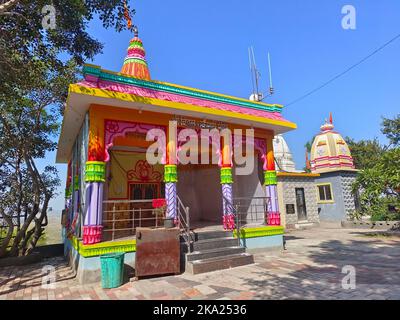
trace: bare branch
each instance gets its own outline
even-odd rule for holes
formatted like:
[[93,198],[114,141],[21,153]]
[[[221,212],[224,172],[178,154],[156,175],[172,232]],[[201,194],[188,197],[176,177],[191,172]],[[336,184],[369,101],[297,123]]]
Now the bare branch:
[[4,3],[5,4],[0,4],[0,15],[8,14],[7,13],[8,11],[17,4],[19,3],[19,0],[10,0]]

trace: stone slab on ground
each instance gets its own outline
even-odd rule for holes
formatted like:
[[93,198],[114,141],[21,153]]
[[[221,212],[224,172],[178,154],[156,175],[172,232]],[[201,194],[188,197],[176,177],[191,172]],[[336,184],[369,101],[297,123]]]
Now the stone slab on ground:
[[[255,255],[256,264],[196,275],[185,273],[180,275],[131,281],[116,289],[102,289],[100,283],[84,286],[79,284],[72,271],[62,257],[51,258],[31,265],[0,268],[0,300],[76,299],[85,300],[188,299],[229,299],[233,300],[252,299],[323,299],[327,300],[378,299],[400,299],[400,237],[380,237],[366,236],[369,230],[351,229],[331,226],[327,227],[322,226],[308,230],[294,230],[286,234],[286,251],[258,251]],[[347,265],[354,267],[356,272],[355,288],[346,289],[341,285],[346,273],[341,273]],[[49,275],[49,266],[54,268],[56,277],[55,286],[46,286]]]

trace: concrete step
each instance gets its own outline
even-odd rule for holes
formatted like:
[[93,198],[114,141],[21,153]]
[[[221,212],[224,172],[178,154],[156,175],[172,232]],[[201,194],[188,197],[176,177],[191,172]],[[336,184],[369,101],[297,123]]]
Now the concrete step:
[[250,264],[254,263],[254,258],[252,254],[246,253],[241,253],[235,254],[225,256],[199,260],[187,262],[186,267],[186,271],[192,274],[196,274],[208,272],[236,267]]
[[307,229],[312,228],[317,226],[313,223],[307,222],[300,222],[295,224],[295,229]]
[[[219,238],[232,237],[232,231],[228,231],[219,230],[215,231],[207,231],[195,232],[191,231],[191,236],[194,241],[204,240],[211,239]],[[181,238],[181,242],[186,240],[186,235],[182,233]]]
[[213,249],[226,247],[230,247],[237,246],[238,244],[238,240],[234,238],[231,236],[232,237],[216,238],[208,239],[196,241],[193,244],[193,250],[196,251],[208,250]]
[[244,253],[246,248],[237,246],[232,246],[234,247],[226,247],[207,250],[196,251],[192,252],[191,253],[186,255],[186,261],[192,261],[206,259],[225,256],[235,254]]

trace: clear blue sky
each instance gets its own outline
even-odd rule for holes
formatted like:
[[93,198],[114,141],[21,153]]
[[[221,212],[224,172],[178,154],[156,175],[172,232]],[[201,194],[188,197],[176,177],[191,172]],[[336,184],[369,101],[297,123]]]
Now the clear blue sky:
[[[258,66],[262,74],[261,85],[267,88],[267,51],[271,52],[274,84],[276,94],[264,102],[287,104],[354,64],[400,32],[400,0],[327,0],[248,0],[206,0],[198,1],[176,0],[138,0],[129,2],[138,10],[133,20],[139,27],[140,36],[145,46],[152,79],[170,82],[246,98],[251,94],[251,81],[248,64],[247,47],[254,46]],[[381,116],[392,117],[400,111],[400,40],[398,40],[335,82],[305,99],[284,109],[284,117],[298,124],[298,129],[285,135],[299,169],[304,167],[304,145],[318,130],[331,111],[336,129],[344,136],[349,136],[357,140],[377,137],[384,143],[380,130]],[[120,71],[132,33],[127,32],[117,33],[113,30],[104,30],[98,20],[93,20],[88,32],[104,44],[103,54],[97,55],[93,61],[88,61],[109,70]],[[344,30],[341,24],[342,16],[341,9],[346,3],[356,7],[357,30]],[[58,165],[62,182],[61,195],[51,203],[54,209],[62,209],[65,180],[65,165]],[[46,161],[52,164],[56,154],[50,153]]]

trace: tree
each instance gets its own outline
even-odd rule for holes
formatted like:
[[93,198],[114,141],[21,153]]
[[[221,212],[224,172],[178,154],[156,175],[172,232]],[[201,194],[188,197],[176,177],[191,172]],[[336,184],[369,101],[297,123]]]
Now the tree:
[[400,114],[393,119],[383,118],[382,127],[381,132],[386,135],[390,143],[389,146],[399,147],[400,143]]
[[[59,120],[63,112],[63,104],[67,95],[68,84],[77,81],[79,68],[85,60],[89,60],[102,51],[102,45],[87,33],[88,23],[96,14],[105,28],[114,27],[118,32],[124,29],[125,0],[53,0],[52,5],[55,10],[55,28],[49,28],[42,22],[48,12],[42,13],[43,8],[50,3],[44,0],[0,0],[0,142],[2,147],[0,157],[0,216],[8,227],[4,233],[0,229],[0,257],[8,255],[15,256],[29,254],[35,247],[47,223],[47,213],[49,201],[55,194],[59,181],[55,167],[49,166],[40,171],[37,166],[37,159],[45,158],[47,152],[56,149],[55,139],[59,131]],[[135,13],[127,7],[128,12]]]
[[302,169],[306,172],[311,172],[311,170],[310,157],[309,157],[311,152],[313,141],[314,143],[315,135],[313,138],[304,145],[305,149],[305,167]]
[[[60,52],[72,58],[80,65],[86,60],[90,60],[103,49],[101,44],[87,33],[88,22],[93,19],[94,15],[97,15],[105,28],[113,27],[119,32],[125,28],[124,15],[124,0],[52,0],[55,16],[55,28],[49,28],[46,22],[47,17],[51,12],[44,10],[50,4],[48,0],[14,0],[5,1],[0,0],[0,47],[0,94],[13,94],[15,89],[28,86],[36,70],[41,68],[41,63],[45,62],[53,70],[62,70],[65,64],[60,57]],[[134,10],[130,10],[128,5],[128,10],[134,15]]]
[[384,151],[384,147],[380,145],[380,144],[377,138],[370,140],[361,140],[357,142],[353,139],[349,137],[345,137],[345,141],[346,141],[349,147],[354,163],[356,169],[362,170],[372,168],[382,155]]
[[376,140],[372,143],[368,144],[364,143],[358,143],[350,144],[350,148],[353,152],[352,147],[356,146],[360,161],[363,166],[357,177],[353,187],[354,192],[360,190],[360,213],[371,215],[373,220],[400,220],[400,148],[398,145],[399,130],[398,123],[399,115],[393,119],[384,119],[382,123],[382,131],[387,137],[390,142],[387,146],[379,147]]
[[0,112],[0,140],[3,150],[0,156],[1,187],[0,192],[0,214],[9,226],[6,238],[2,242],[0,248],[0,257],[8,254],[13,256],[27,254],[31,252],[42,235],[47,221],[47,212],[49,202],[54,195],[59,182],[56,169],[52,166],[46,166],[42,172],[37,169],[36,160],[40,158],[45,158],[46,152],[54,150],[57,146],[53,138],[58,134],[59,124],[59,114],[66,97],[66,89],[69,83],[76,80],[76,66],[71,61],[61,73],[48,73],[47,66],[43,65],[42,74],[32,81],[30,89],[21,95],[17,101],[14,97],[2,101]]

